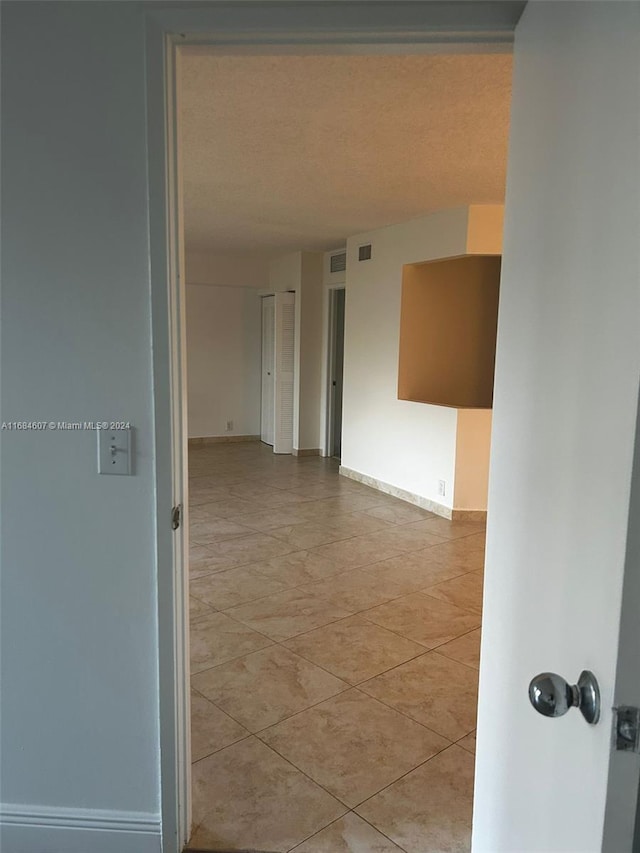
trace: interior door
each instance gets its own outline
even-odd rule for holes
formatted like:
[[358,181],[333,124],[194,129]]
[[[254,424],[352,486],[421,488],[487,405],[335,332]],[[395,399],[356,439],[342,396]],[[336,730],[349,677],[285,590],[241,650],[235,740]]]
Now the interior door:
[[270,296],[262,298],[262,378],[261,401],[261,439],[264,443],[273,446],[275,439],[275,296]]
[[[631,851],[638,773],[638,756],[632,753],[611,755],[612,707],[630,688],[621,667],[615,689],[627,545],[635,555],[628,534],[640,356],[640,269],[638,239],[640,232],[640,5],[636,2],[529,2],[517,28],[494,405],[473,838],[475,853]],[[528,682],[537,673],[551,669],[574,683],[585,668],[598,678],[602,700],[601,721],[590,726],[575,708],[557,719],[539,715],[528,702]],[[630,789],[608,782],[608,774],[624,759]],[[605,811],[617,808],[618,837],[613,842],[605,831]],[[627,574],[638,571],[637,561],[631,560]],[[638,638],[637,599],[634,637]]]

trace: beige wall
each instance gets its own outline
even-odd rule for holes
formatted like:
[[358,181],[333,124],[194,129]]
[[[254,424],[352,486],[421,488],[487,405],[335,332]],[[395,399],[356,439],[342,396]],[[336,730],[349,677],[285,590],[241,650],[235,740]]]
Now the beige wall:
[[504,205],[471,205],[468,209],[467,239],[466,254],[501,254],[502,250],[503,227],[504,223]]
[[268,285],[269,267],[269,260],[264,256],[259,254],[245,253],[224,253],[193,251],[186,250],[185,271],[187,284],[202,284],[224,286],[233,286],[263,288]]
[[301,279],[302,252],[294,252],[276,257],[269,262],[267,277],[267,286],[269,290],[274,292],[289,291],[298,291]]
[[456,441],[454,508],[461,510],[486,510],[488,486],[492,416],[492,411],[480,409],[463,409],[458,411]]

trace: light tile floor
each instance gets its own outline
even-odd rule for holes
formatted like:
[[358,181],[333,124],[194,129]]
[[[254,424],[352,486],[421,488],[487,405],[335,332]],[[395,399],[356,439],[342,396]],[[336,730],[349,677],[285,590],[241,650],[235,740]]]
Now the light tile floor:
[[314,853],[459,853],[469,850],[484,555],[484,526],[480,523],[452,522],[339,476],[336,460],[276,456],[260,442],[202,446],[190,451],[190,586],[192,683],[193,849]]

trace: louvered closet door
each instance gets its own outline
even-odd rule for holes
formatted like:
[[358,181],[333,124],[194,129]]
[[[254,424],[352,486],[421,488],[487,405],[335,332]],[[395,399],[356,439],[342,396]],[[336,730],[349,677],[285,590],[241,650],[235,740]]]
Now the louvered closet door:
[[291,454],[293,449],[294,380],[295,350],[295,293],[276,293],[275,300],[275,430],[274,453]]
[[261,402],[261,440],[273,447],[275,439],[275,296],[270,296],[262,298],[262,379]]

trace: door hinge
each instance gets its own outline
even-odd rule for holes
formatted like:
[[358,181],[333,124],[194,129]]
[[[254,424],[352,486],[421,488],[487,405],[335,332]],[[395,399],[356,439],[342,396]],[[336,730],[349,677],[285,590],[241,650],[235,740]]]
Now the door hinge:
[[640,753],[640,708],[632,706],[623,706],[613,707],[613,748],[617,751],[628,751]]
[[182,515],[182,505],[178,504],[172,508],[171,519],[171,524],[172,530],[176,530],[180,527]]

